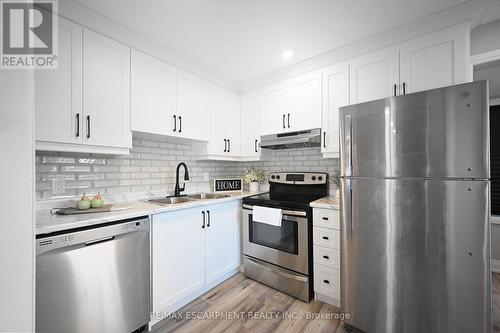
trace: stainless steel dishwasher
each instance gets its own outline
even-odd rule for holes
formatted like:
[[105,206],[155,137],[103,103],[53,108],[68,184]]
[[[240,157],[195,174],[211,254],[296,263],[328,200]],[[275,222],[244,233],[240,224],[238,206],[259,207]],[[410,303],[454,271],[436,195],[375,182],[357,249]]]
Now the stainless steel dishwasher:
[[125,333],[132,332],[145,326],[150,320],[150,224],[148,218],[141,218],[122,221],[116,223],[87,228],[82,228],[41,236],[36,241],[36,332],[65,333],[69,332],[78,333],[90,332]]

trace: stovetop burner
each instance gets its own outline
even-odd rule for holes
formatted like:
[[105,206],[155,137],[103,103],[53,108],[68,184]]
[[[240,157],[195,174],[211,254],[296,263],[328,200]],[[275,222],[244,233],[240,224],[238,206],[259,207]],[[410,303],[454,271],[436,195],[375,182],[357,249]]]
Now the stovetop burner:
[[251,196],[243,199],[243,204],[254,205],[258,205],[286,209],[299,209],[301,210],[308,209],[311,202],[328,195],[328,174],[324,173],[297,172],[291,173],[271,173],[269,176],[270,192]]

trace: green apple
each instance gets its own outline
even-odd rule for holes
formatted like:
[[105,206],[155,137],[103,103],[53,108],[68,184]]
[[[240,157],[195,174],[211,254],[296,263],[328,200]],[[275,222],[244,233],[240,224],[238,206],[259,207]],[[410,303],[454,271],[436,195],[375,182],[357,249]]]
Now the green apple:
[[104,204],[103,198],[102,197],[98,191],[98,194],[94,196],[95,197],[91,200],[90,204],[92,208],[101,208]]
[[91,203],[87,196],[86,198],[85,192],[82,197],[76,204],[76,208],[80,210],[85,210],[90,208],[91,204]]

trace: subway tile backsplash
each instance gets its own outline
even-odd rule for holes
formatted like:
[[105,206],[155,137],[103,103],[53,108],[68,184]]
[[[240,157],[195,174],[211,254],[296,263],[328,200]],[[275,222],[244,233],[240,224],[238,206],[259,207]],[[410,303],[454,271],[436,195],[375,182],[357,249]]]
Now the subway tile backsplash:
[[[107,156],[87,154],[36,151],[36,193],[39,200],[48,199],[60,196],[78,196],[85,192],[91,195],[99,191],[103,194],[118,194],[130,192],[142,192],[164,190],[173,191],[175,184],[175,168],[179,162],[185,162],[188,166],[191,180],[186,186],[186,192],[210,191],[214,178],[223,177],[241,177],[246,167],[255,166],[264,169],[266,173],[277,171],[322,171],[333,173],[338,169],[338,159],[323,159],[319,148],[309,148],[290,150],[265,151],[262,160],[257,162],[197,161],[192,154],[192,145],[185,142],[176,142],[171,139],[158,136],[134,133],[133,146],[130,155],[120,156]],[[51,194],[51,181],[56,178],[64,178],[66,185],[66,193],[55,195]]]

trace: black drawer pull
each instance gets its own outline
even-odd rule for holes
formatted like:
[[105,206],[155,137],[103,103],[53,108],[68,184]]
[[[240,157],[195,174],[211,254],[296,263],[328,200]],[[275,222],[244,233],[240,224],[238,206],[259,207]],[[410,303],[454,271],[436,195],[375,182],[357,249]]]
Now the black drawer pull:
[[329,240],[329,237],[325,236],[321,237],[325,240]]
[[329,256],[325,255],[324,254],[323,258],[329,260]]
[[329,280],[324,280],[322,281],[326,284],[329,284],[330,283]]
[[322,217],[323,220],[329,220],[329,218],[327,217]]

